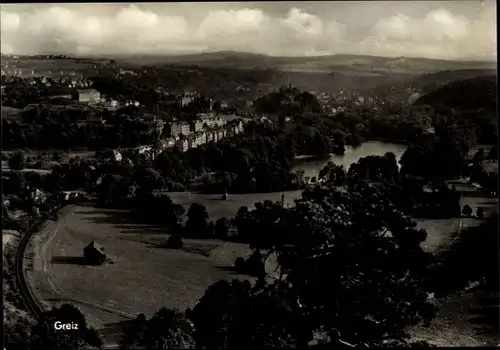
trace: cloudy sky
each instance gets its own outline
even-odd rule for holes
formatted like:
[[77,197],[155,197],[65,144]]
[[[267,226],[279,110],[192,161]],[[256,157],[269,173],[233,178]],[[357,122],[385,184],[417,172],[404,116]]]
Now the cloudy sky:
[[386,56],[398,56],[452,59],[496,59],[496,4],[494,0],[486,1],[355,1],[285,2],[197,3],[77,4],[1,4],[1,52],[18,54],[57,53],[88,55],[131,53],[136,54],[179,54],[226,50],[260,53],[277,56],[304,56],[347,53]]

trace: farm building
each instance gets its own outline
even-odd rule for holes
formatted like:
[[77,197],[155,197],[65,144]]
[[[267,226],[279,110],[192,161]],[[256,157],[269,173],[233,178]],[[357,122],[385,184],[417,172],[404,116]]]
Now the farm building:
[[78,102],[95,103],[99,102],[100,100],[100,92],[94,89],[85,89],[83,90],[77,90],[77,91],[74,98],[78,100]]
[[106,255],[103,251],[102,247],[101,247],[94,241],[91,242],[91,243],[84,248],[84,256],[87,261],[89,264],[98,265],[102,264],[106,259]]

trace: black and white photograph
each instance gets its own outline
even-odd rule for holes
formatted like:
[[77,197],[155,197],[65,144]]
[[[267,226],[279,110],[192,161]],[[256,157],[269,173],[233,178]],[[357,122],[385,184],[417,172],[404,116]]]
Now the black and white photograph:
[[350,348],[480,347],[500,345],[498,193],[497,37],[496,1],[333,1],[73,3],[4,3],[0,4],[3,303],[3,350],[164,349]]

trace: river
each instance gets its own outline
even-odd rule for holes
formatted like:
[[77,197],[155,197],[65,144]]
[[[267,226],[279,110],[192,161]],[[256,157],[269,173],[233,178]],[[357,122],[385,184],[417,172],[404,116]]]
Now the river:
[[346,146],[345,154],[340,156],[336,155],[331,155],[330,157],[323,159],[310,159],[312,160],[303,159],[293,167],[293,170],[303,170],[308,178],[317,177],[319,172],[329,161],[333,161],[337,165],[343,165],[347,172],[350,166],[350,165],[357,162],[360,158],[375,155],[383,156],[386,152],[391,152],[395,154],[397,160],[399,161],[407,147],[406,145],[375,141],[364,142],[361,146],[354,148],[350,146]]
[[[216,220],[221,217],[231,218],[235,216],[238,209],[243,205],[253,209],[254,203],[266,200],[279,201],[283,194],[285,203],[292,205],[295,199],[301,196],[302,190],[295,190],[293,191],[285,191],[265,193],[230,194],[227,200],[220,200],[220,194],[206,194],[186,192],[169,192],[168,194],[175,203],[182,205],[187,211],[192,203],[199,203],[206,207],[211,220]],[[338,165],[343,165],[347,170],[352,163],[357,162],[361,157],[365,157],[371,155],[383,155],[388,152],[394,152],[398,161],[407,147],[404,145],[375,141],[363,143],[359,148],[346,147],[346,153],[342,156],[337,156],[333,155],[325,159],[303,159],[292,169],[297,170],[302,169],[308,177],[318,176],[319,171],[331,160]]]

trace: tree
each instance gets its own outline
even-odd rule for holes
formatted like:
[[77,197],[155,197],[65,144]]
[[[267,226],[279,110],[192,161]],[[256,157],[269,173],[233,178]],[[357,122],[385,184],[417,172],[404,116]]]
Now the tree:
[[346,176],[346,172],[343,166],[339,166],[335,165],[331,160],[324,168],[319,171],[318,177],[320,181],[332,182],[335,186],[339,186],[345,183]]
[[235,217],[231,220],[233,224],[236,228],[239,236],[243,238],[246,236],[248,228],[245,226],[246,220],[246,216],[247,216],[249,212],[248,207],[244,206],[241,206],[238,210]]
[[[84,316],[79,309],[69,304],[65,304],[44,313],[39,321],[32,329],[32,341],[31,350],[74,349],[84,349],[90,346],[100,348],[103,344],[96,331],[92,328],[88,327]],[[63,324],[74,324],[78,325],[78,329],[62,330],[55,330],[54,325],[57,320]]]
[[488,154],[488,159],[495,160],[497,160],[498,145],[494,145],[490,150]]
[[214,229],[215,236],[218,238],[223,239],[227,238],[230,226],[230,222],[227,218],[223,217],[221,217],[216,221]]
[[[481,289],[494,293],[498,292],[499,275],[498,256],[499,243],[498,236],[498,212],[492,212],[479,226],[467,228],[461,232],[461,236],[459,240],[455,240],[447,250],[440,256],[441,263],[433,273],[432,286],[437,296],[443,296],[464,290],[473,282],[479,281]],[[491,320],[497,324],[492,327],[498,327],[498,318],[495,320],[492,316]],[[490,317],[485,317],[486,322]]]
[[265,269],[264,258],[261,253],[260,250],[256,249],[248,259],[246,262],[247,272],[250,275],[262,279],[265,277],[266,273]]
[[183,244],[182,237],[178,234],[172,234],[168,239],[166,244],[167,248],[175,249],[179,249],[182,248]]
[[472,208],[468,205],[467,204],[463,206],[462,213],[464,216],[468,217],[472,215]]
[[483,219],[484,213],[483,214],[483,209],[484,208],[480,207],[478,208],[477,209],[477,216],[479,219]]
[[249,348],[272,347],[276,348],[291,347],[298,345],[288,336],[296,330],[307,329],[293,314],[293,305],[289,305],[286,298],[281,298],[279,293],[274,294],[268,291],[255,292],[249,281],[232,280],[234,281],[218,281],[208,288],[204,295],[188,316],[193,321],[195,328],[196,347],[217,348]]
[[246,273],[247,269],[247,267],[245,259],[243,257],[240,257],[236,258],[234,266],[235,270],[240,273]]
[[482,148],[480,148],[475,154],[473,157],[473,162],[476,164],[480,164],[484,161],[485,155],[484,149]]
[[[371,346],[382,345],[388,340],[404,343],[405,329],[423,320],[430,321],[436,308],[430,301],[426,281],[434,256],[423,251],[419,244],[427,238],[425,230],[417,230],[414,222],[395,208],[391,201],[374,188],[358,182],[348,192],[336,190],[332,184],[319,184],[306,189],[294,208],[286,209],[276,203],[260,203],[248,215],[253,233],[251,247],[263,251],[263,262],[272,252],[277,255],[280,277],[270,285],[263,283],[250,291],[226,282],[218,282],[209,288],[194,310],[193,322],[197,331],[197,345],[211,347],[250,346],[306,346],[316,333],[321,332],[328,334],[328,343],[342,346],[346,344]],[[232,339],[233,334],[239,334],[241,344]]]
[[176,309],[170,309],[162,308],[154,314],[152,318],[148,320],[144,314],[140,314],[128,327],[124,327],[123,336],[121,340],[121,346],[125,349],[135,348],[158,349],[183,348],[194,348],[193,329],[191,322],[187,320],[184,314]]
[[54,151],[52,156],[52,160],[55,161],[59,161],[61,160],[61,156],[60,152],[58,152]]
[[9,167],[13,170],[21,170],[24,168],[25,164],[25,156],[23,152],[19,151],[17,152],[16,152],[9,158],[8,163]]
[[195,235],[203,235],[206,233],[208,224],[207,222],[209,217],[207,211],[206,207],[200,204],[196,203],[192,203],[187,213],[188,218],[186,224],[186,229],[188,230],[188,234]]
[[20,196],[24,195],[26,193],[27,183],[24,172],[18,172],[13,174],[12,174],[7,181],[2,181],[3,183],[3,193],[6,194],[12,194]]

